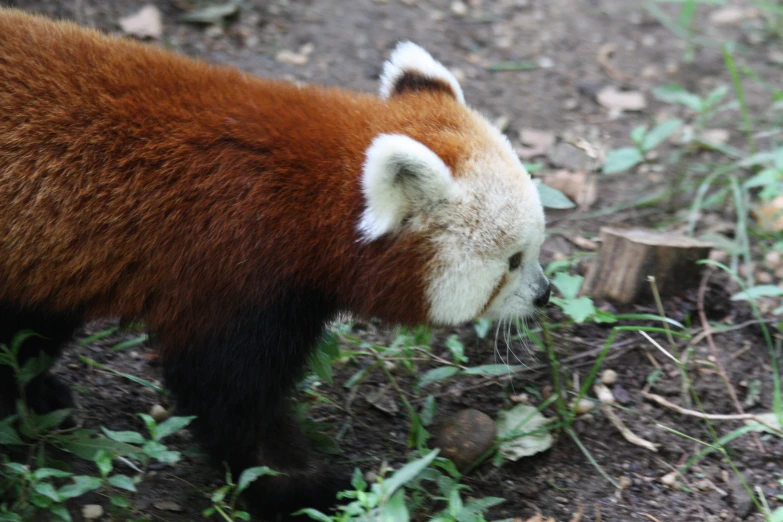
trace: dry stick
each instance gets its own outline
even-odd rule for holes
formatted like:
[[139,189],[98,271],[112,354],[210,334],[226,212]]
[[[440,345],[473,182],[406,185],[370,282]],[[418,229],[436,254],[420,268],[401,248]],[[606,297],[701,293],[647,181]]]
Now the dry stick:
[[725,420],[750,420],[759,424],[783,436],[783,430],[767,421],[758,415],[745,413],[741,414],[712,414],[702,413],[698,411],[684,408],[669,401],[662,396],[644,391],[641,392],[643,397],[675,411],[680,414],[699,418],[707,420],[714,420],[718,421]]
[[[766,320],[750,320],[718,330],[712,331],[711,334],[722,334],[746,328],[746,327],[758,324],[772,324],[780,321],[776,319],[770,319]],[[707,330],[702,330],[690,340],[688,344],[695,345],[702,341],[707,335]]]
[[[712,335],[712,328],[707,319],[704,307],[704,298],[706,290],[706,286],[712,273],[712,270],[706,270],[699,285],[697,301],[698,314],[703,328],[710,351],[713,357],[720,376],[725,385],[736,410],[741,414],[745,414],[744,409],[739,401],[735,390],[726,372],[720,355],[714,342]],[[763,454],[767,453],[757,432],[753,432],[752,436],[757,448]]]

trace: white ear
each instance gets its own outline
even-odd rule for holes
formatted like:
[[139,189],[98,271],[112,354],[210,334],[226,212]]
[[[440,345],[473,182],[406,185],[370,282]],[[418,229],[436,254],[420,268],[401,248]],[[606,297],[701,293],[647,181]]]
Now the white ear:
[[464,104],[464,96],[461,88],[456,78],[447,68],[437,61],[421,47],[411,42],[401,42],[397,46],[384,66],[381,78],[380,95],[382,99],[387,99],[402,92],[413,90],[437,90],[450,92],[459,102]]
[[375,138],[367,150],[362,179],[362,186],[366,205],[358,228],[364,239],[370,241],[397,229],[409,214],[422,209],[429,204],[454,197],[459,193],[458,187],[445,163],[431,150],[419,142],[405,135],[383,134]]

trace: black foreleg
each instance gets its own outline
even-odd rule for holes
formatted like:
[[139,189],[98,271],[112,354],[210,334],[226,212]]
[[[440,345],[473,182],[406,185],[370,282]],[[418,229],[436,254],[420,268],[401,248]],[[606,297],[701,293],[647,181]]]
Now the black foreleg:
[[168,345],[164,359],[167,385],[177,397],[177,408],[183,414],[197,415],[193,427],[203,446],[217,461],[227,463],[236,476],[247,467],[266,465],[284,475],[259,479],[244,496],[254,509],[264,515],[285,515],[303,507],[327,508],[335,503],[335,494],[344,484],[321,470],[304,435],[292,415],[286,401],[286,396],[305,363],[307,355],[321,334],[330,311],[320,300],[299,298],[260,310],[247,311],[222,333],[209,335],[206,342],[194,343],[178,351]]

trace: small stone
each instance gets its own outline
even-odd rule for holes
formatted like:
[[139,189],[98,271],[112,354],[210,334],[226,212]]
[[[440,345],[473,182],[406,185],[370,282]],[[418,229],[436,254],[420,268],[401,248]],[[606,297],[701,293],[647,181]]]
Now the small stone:
[[278,62],[291,64],[301,66],[307,64],[309,60],[308,56],[288,50],[282,50],[277,53],[276,58]]
[[178,504],[172,501],[166,500],[159,500],[154,503],[154,507],[157,509],[166,511],[179,512],[183,511],[183,508]]
[[493,446],[497,433],[497,427],[493,419],[484,413],[474,409],[466,409],[461,411],[444,423],[435,440],[435,446],[441,449],[441,456],[452,460],[457,467],[463,469],[472,463]]
[[758,283],[767,285],[773,282],[773,275],[765,271],[758,271],[755,275],[755,281]]
[[767,267],[774,270],[783,265],[782,263],[783,257],[779,251],[774,250],[767,253],[764,258],[764,262]]
[[563,108],[568,111],[576,110],[579,106],[579,102],[578,99],[574,98],[567,98],[563,103]]
[[746,13],[744,9],[740,7],[727,7],[716,10],[711,13],[709,18],[711,23],[721,26],[734,25],[744,20],[746,16]]
[[618,478],[618,485],[621,487],[619,488],[624,490],[629,488],[633,485],[633,481],[630,477],[624,476],[622,476]]
[[576,407],[576,413],[580,415],[585,414],[594,409],[595,403],[589,399],[583,398],[578,403]]
[[643,93],[636,91],[620,91],[615,87],[610,85],[600,90],[597,94],[597,101],[603,106],[609,109],[624,111],[639,111],[644,110],[647,106],[646,98]]
[[670,487],[674,487],[677,483],[677,474],[676,472],[672,472],[665,475],[660,479],[662,484],[663,484]]
[[554,67],[555,63],[553,59],[545,56],[544,56],[537,58],[537,63],[540,68],[545,69],[551,68]]
[[87,520],[93,520],[101,518],[104,514],[104,510],[102,506],[97,504],[89,504],[82,507],[82,517]]
[[458,0],[451,3],[451,10],[455,15],[460,16],[465,16],[468,12],[468,6],[463,2]]
[[160,39],[163,33],[162,16],[158,8],[153,5],[146,5],[135,14],[126,17],[120,18],[119,25],[123,32],[131,36],[141,39],[149,38]]
[[169,418],[170,414],[168,410],[162,406],[157,404],[152,407],[150,411],[150,415],[156,422],[160,422],[164,421]]
[[617,372],[611,369],[607,369],[602,372],[601,380],[604,384],[609,386],[613,385],[617,382],[618,378]]

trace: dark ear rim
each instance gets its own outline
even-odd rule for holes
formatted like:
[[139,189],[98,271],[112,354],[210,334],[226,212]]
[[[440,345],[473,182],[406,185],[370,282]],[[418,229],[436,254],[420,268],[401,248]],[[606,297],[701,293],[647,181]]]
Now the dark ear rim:
[[462,90],[455,76],[442,64],[434,59],[426,50],[411,42],[401,42],[396,46],[389,59],[384,65],[381,77],[380,93],[381,99],[388,99],[394,96],[410,93],[437,92],[448,94],[460,103],[465,104]]
[[416,71],[405,71],[394,83],[389,96],[396,96],[409,93],[434,92],[444,93],[456,99],[457,95],[452,88],[446,81],[426,76]]

